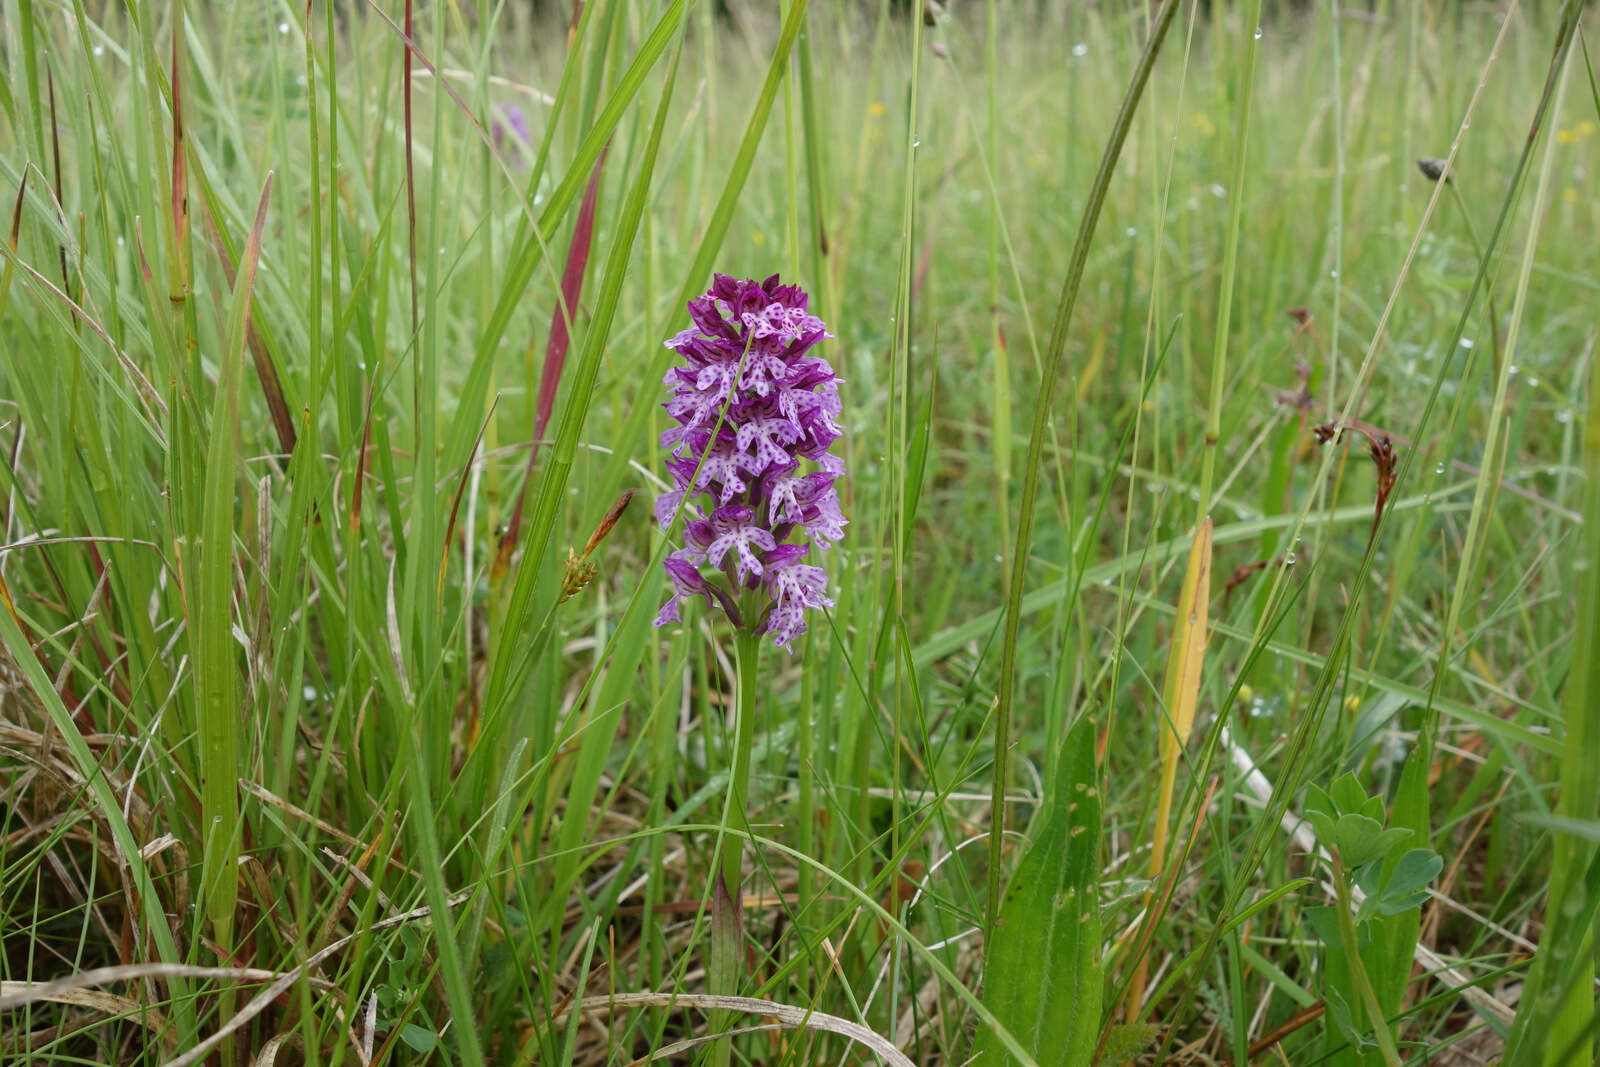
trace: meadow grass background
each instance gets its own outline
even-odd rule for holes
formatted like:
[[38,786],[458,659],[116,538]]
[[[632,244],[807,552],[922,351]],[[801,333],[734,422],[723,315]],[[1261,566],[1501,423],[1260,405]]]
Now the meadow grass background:
[[[1044,913],[996,922],[991,895],[1045,831],[1059,754],[1088,736],[1101,807],[1086,861],[1102,934],[1089,959],[1004,980],[1067,976],[1103,1062],[1378,1062],[1348,965],[1324,922],[1328,875],[1288,833],[1313,786],[1352,771],[1405,841],[1443,858],[1429,901],[1363,928],[1391,1045],[1443,1062],[1590,1062],[1600,682],[1594,679],[1600,415],[1588,400],[1596,335],[1600,103],[1572,4],[1180,5],[1100,205],[1091,183],[1153,19],[1149,4],[957,3],[920,21],[884,6],[792,1],[783,8],[598,2],[537,20],[516,5],[0,3],[0,195],[8,208],[0,307],[3,702],[0,706],[0,1057],[16,1062],[623,1063],[707,1034],[703,1011],[606,996],[701,993],[717,849],[745,848],[743,993],[821,1015],[678,1052],[762,1063],[853,1062],[869,1054],[814,1020],[856,1021],[919,1063],[965,1063],[984,1019],[984,935],[1050,938]],[[799,280],[836,336],[822,350],[843,377],[848,538],[826,557],[835,605],[790,655],[768,647],[760,665],[748,812],[727,811],[736,684],[727,623],[702,612],[656,631],[666,539],[647,518],[662,477],[664,347],[713,271]],[[1169,817],[1157,800],[1182,578],[1202,512],[1214,537],[1203,670],[1179,695],[1197,714]],[[1374,534],[1380,471],[1357,432],[1320,446],[1310,427],[1345,415],[1390,437],[1400,465]],[[1098,213],[1071,320],[1052,330],[1078,227]],[[639,495],[581,568],[567,563],[625,490]],[[1016,541],[1029,463],[1040,478],[1024,559]],[[1447,155],[1460,134],[1449,186],[1430,182],[1414,160]],[[1031,1047],[1037,1063],[1086,1062],[1081,1051]],[[1006,609],[1019,625],[1006,672]],[[516,107],[531,139],[502,131]]]

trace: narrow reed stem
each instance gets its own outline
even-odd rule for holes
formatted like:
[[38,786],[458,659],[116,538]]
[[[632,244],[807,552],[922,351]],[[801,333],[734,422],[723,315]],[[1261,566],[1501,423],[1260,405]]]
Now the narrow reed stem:
[[[1466,231],[1482,270],[1489,271],[1488,257],[1479,238],[1466,204],[1459,191],[1453,183],[1449,183],[1447,190],[1451,195],[1465,226]],[[1495,297],[1493,282],[1485,286],[1495,375],[1499,374],[1503,360],[1501,349],[1499,318]]]

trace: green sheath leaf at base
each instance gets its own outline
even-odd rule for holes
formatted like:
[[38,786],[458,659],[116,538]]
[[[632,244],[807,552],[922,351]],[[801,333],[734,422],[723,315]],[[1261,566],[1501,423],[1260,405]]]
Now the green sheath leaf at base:
[[[1101,926],[1097,893],[1098,853],[1101,817],[1092,725],[1084,718],[1068,733],[1034,842],[1018,866],[1005,895],[986,954],[982,1002],[1040,1064],[1067,1067],[1091,1062],[1099,1029],[1102,992],[1100,956]],[[974,1048],[975,1064],[1002,1066],[1015,1062],[992,1031],[979,1033]]]

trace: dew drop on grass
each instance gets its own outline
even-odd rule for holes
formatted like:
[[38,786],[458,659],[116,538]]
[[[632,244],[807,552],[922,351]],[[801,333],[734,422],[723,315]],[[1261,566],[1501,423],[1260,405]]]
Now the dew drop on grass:
[[1262,27],[1258,25],[1255,30],[1253,35],[1255,40],[1261,40],[1264,35]]
[[278,22],[277,29],[280,35],[287,35],[289,32],[289,26],[287,22]]
[[1226,187],[1219,183],[1213,183],[1210,187],[1210,192],[1216,198],[1220,199],[1225,197],[1227,193]]
[[1436,465],[1435,472],[1436,475],[1442,475],[1445,470],[1445,463],[1441,461]]
[[1530,376],[1527,381],[1528,386],[1531,388],[1539,388],[1540,380],[1536,377],[1532,377]]
[[1334,279],[1338,279],[1340,275],[1338,269],[1331,269],[1330,272],[1330,278]]
[[1127,237],[1136,237],[1138,232],[1136,227],[1132,226],[1127,227],[1125,232]]
[[316,697],[317,693],[315,687],[308,684],[303,687],[302,693],[303,699],[307,702],[313,701]]
[[1285,555],[1284,559],[1285,565],[1293,566],[1297,561],[1297,556],[1293,551]]
[[93,56],[99,57],[104,55],[105,50],[103,45],[95,44],[92,49]]
[[1557,422],[1563,424],[1567,424],[1571,422],[1572,414],[1570,410],[1562,409],[1557,412],[1555,417]]
[[1518,366],[1513,364],[1508,367],[1507,374],[1512,377],[1516,376],[1521,372]]
[[920,139],[913,139],[912,149],[916,149],[920,147]]
[[1472,338],[1462,337],[1459,343],[1460,347],[1467,349],[1473,348],[1475,343]]
[[1089,50],[1087,44],[1083,42],[1079,42],[1073,45],[1072,50],[1073,56],[1081,58],[1087,55]]

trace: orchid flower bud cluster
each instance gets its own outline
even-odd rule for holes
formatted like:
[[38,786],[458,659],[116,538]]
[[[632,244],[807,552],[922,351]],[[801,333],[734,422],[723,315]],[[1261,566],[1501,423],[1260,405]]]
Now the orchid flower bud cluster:
[[784,648],[806,630],[805,610],[831,606],[824,569],[806,562],[812,544],[823,550],[843,537],[845,524],[834,483],[844,472],[843,462],[829,450],[842,433],[835,420],[841,409],[834,369],[811,349],[830,334],[821,320],[807,312],[808,296],[800,287],[780,285],[777,274],[760,283],[717,274],[710,289],[687,306],[694,325],[665,343],[683,359],[663,379],[672,396],[663,406],[678,424],[661,436],[674,488],[657,499],[654,515],[664,532],[681,508],[687,517],[683,545],[663,562],[674,591],[654,622],[657,627],[680,621],[680,601],[697,596],[722,607],[736,627],[770,635]]

